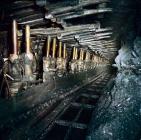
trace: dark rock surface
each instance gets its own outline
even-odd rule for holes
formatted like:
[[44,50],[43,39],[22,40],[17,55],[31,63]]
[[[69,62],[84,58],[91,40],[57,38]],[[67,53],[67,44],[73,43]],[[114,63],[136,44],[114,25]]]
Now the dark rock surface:
[[119,40],[118,42],[121,47],[118,55],[115,60],[115,64],[118,69],[117,76],[115,80],[115,84],[111,91],[107,92],[101,98],[101,102],[99,102],[99,106],[96,112],[93,116],[92,120],[90,124],[91,126],[88,132],[87,140],[141,140],[141,37],[140,39],[141,31],[141,27],[140,23],[141,23],[140,17],[141,13],[141,2],[137,0],[113,0],[112,2],[114,9],[113,17],[110,19],[113,19],[113,25],[115,29],[115,34],[118,36]]
[[115,85],[111,91],[106,93],[101,98],[101,102],[99,102],[99,106],[95,114],[93,114],[93,118],[91,122],[91,126],[89,130],[89,134],[87,138],[89,140],[140,140],[141,138],[141,84],[141,54],[140,52],[141,48],[140,46],[141,42],[141,38],[137,37],[134,42],[134,46],[132,46],[132,49],[125,45],[119,50],[119,54],[116,59],[116,64],[118,68],[118,72],[117,76],[115,80]]

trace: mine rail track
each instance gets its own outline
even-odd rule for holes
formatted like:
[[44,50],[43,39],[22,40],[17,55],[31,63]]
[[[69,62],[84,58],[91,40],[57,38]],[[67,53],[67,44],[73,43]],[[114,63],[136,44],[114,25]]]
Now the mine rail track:
[[82,88],[75,92],[74,93],[71,97],[69,97],[63,101],[62,102],[53,112],[54,113],[50,116],[57,116],[55,117],[49,121],[48,125],[43,131],[36,139],[43,140],[84,140],[86,135],[87,131],[91,118],[92,115],[95,109],[97,103],[111,75],[107,74],[103,75],[103,73],[97,77],[93,82],[85,87]]
[[[35,139],[42,140],[75,140],[73,139],[81,140],[85,139],[85,138],[87,131],[91,118],[92,115],[96,107],[96,105],[107,84],[108,80],[110,79],[112,75],[108,74],[104,71],[103,71],[90,80],[88,83],[76,88],[69,93],[66,93],[66,96],[51,103],[52,104],[48,107],[44,102],[45,106],[40,105],[36,106],[32,109],[25,113],[28,115],[23,114],[19,114],[19,116],[10,124],[9,122],[9,126],[11,126],[14,128],[9,127],[4,128],[4,131],[1,131],[1,132],[5,133],[5,131],[11,131],[9,134],[8,138],[4,138],[5,140],[8,139],[15,140],[19,138],[19,136],[21,140],[27,140],[25,139],[32,140],[37,140]],[[29,115],[32,114],[31,116]]]

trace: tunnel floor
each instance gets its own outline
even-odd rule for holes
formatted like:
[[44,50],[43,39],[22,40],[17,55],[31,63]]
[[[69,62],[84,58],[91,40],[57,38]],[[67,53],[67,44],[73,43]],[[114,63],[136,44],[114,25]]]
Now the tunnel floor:
[[55,76],[52,81],[44,83],[40,85],[31,87],[22,93],[19,93],[17,97],[12,98],[8,100],[0,100],[0,108],[2,113],[0,115],[0,140],[7,140],[9,139],[14,140],[18,139],[22,140],[31,139],[31,140],[38,139],[61,140],[65,139],[66,140],[71,140],[76,139],[81,140],[85,139],[87,132],[88,127],[93,113],[100,96],[104,91],[104,89],[109,81],[113,75],[108,72],[107,67],[97,67],[96,69],[78,73],[66,75],[60,78]]

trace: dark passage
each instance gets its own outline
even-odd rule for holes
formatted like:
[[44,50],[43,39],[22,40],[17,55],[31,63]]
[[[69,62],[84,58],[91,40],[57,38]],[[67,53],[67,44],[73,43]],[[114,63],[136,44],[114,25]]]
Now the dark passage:
[[141,1],[139,0],[48,0],[6,0],[0,2],[0,140],[140,140],[141,127],[141,85],[140,87],[141,79]]

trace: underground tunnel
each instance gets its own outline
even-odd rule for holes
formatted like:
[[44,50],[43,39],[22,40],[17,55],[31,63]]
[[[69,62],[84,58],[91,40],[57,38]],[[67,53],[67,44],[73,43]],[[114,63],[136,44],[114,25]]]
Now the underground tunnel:
[[0,140],[141,140],[141,0],[29,0],[6,0],[0,2]]

